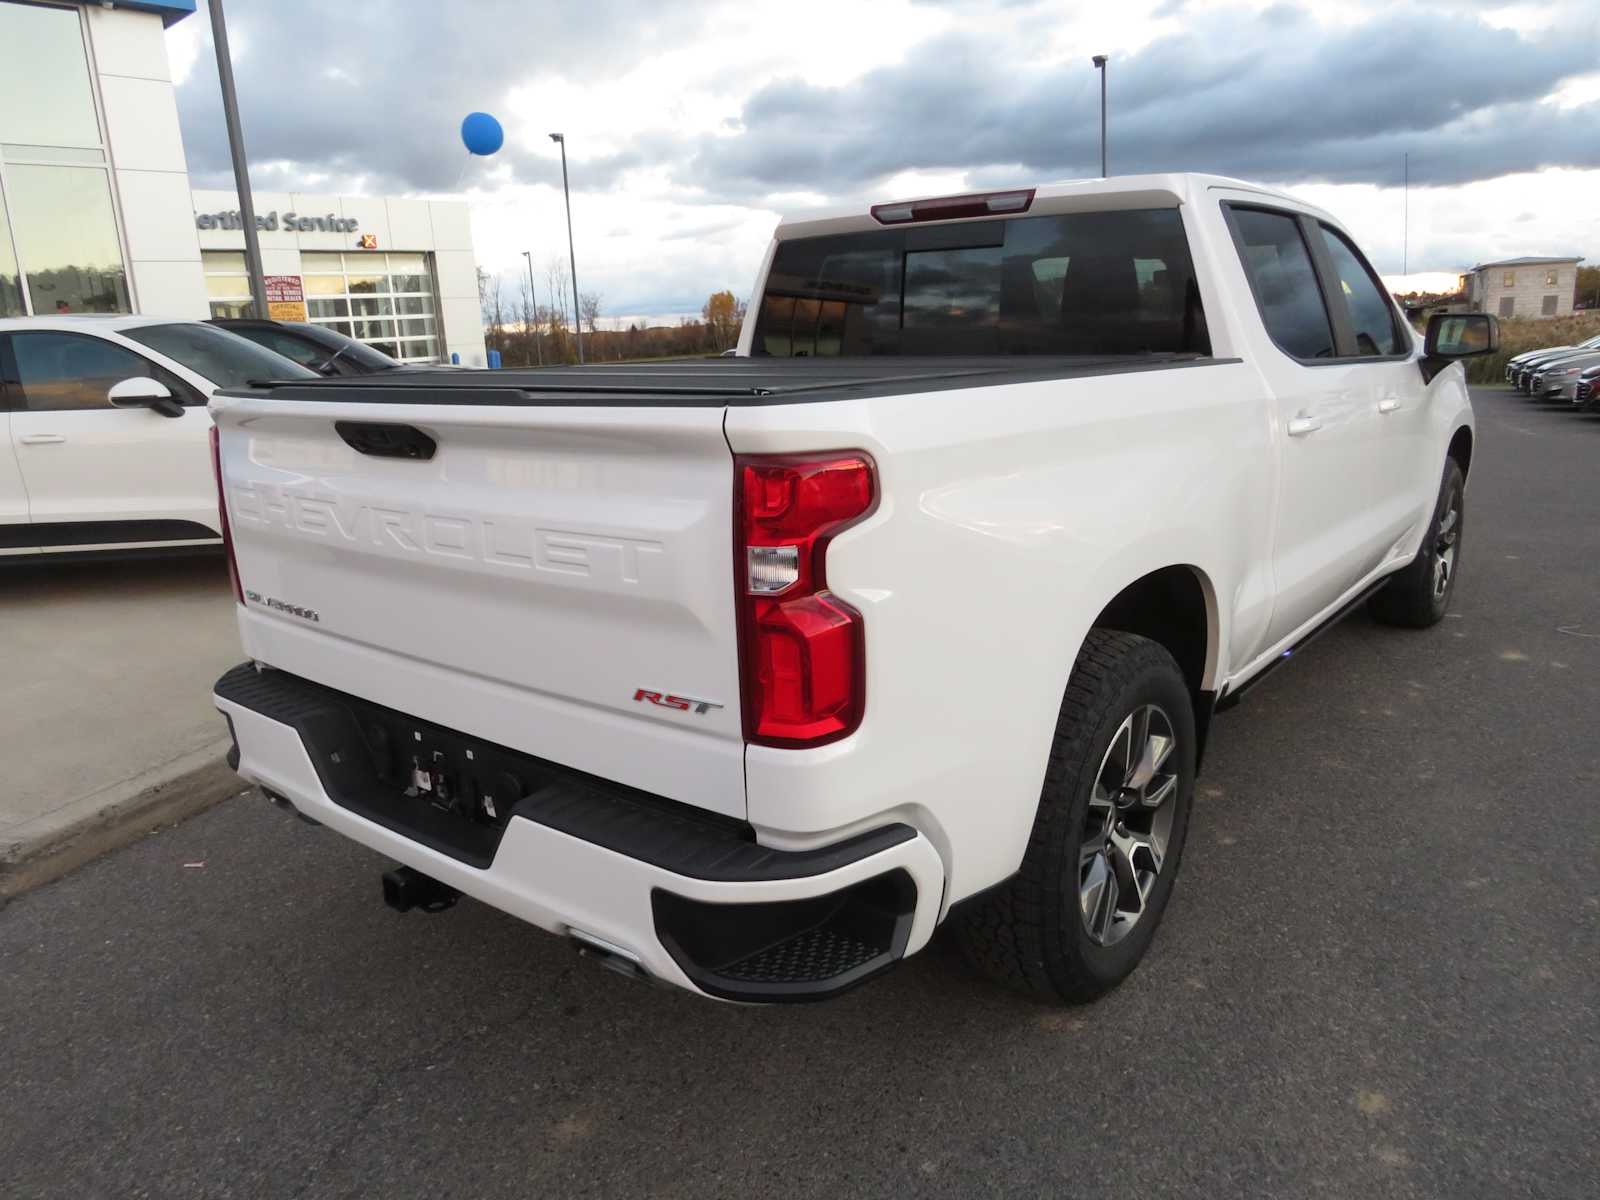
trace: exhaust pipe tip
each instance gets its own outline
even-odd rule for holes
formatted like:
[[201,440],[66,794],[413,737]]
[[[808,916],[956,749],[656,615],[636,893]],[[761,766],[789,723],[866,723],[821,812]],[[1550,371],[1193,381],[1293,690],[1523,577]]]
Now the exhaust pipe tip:
[[670,987],[648,971],[635,954],[602,938],[573,927],[568,927],[569,940],[580,957],[593,959],[602,967],[636,981],[657,987]]
[[383,899],[386,905],[398,912],[408,912],[414,908],[427,913],[440,913],[454,906],[460,895],[458,890],[406,866],[391,869],[382,876]]

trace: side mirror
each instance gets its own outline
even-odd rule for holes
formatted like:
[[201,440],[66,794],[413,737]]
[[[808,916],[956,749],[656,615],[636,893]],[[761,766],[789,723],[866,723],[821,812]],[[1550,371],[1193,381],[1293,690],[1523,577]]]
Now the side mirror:
[[108,390],[107,399],[113,407],[125,409],[146,408],[165,417],[176,418],[183,414],[183,407],[166,386],[157,380],[143,376],[124,379],[115,384]]
[[1500,341],[1498,322],[1494,315],[1481,313],[1463,314],[1436,314],[1429,318],[1426,331],[1424,357],[1432,359],[1456,359],[1493,353],[1499,349]]

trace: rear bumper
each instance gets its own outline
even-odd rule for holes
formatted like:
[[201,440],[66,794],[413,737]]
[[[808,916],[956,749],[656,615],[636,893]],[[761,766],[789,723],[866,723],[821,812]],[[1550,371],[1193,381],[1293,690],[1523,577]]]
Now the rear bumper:
[[232,727],[240,776],[288,799],[300,813],[449,886],[550,932],[614,949],[651,977],[701,994],[745,1002],[825,999],[876,975],[927,944],[937,921],[944,885],[943,863],[929,840],[906,824],[887,825],[810,851],[782,851],[762,847],[727,823],[704,823],[685,810],[593,779],[573,777],[541,782],[513,807],[494,846],[475,861],[434,838],[431,845],[387,816],[372,795],[350,795],[327,760],[326,732],[343,697],[291,676],[245,666],[219,679],[214,700]]

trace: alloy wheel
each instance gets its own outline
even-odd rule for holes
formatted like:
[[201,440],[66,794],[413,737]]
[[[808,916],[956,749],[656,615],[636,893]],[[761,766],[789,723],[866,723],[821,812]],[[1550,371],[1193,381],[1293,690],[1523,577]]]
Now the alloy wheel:
[[1099,766],[1089,801],[1080,852],[1079,895],[1081,920],[1092,941],[1108,947],[1124,939],[1144,915],[1149,897],[1165,862],[1180,782],[1176,770],[1166,770],[1177,746],[1172,720],[1158,705],[1145,705],[1128,714],[1120,724]]
[[1461,494],[1459,489],[1452,488],[1448,502],[1437,526],[1434,543],[1433,593],[1436,600],[1444,597],[1452,583],[1460,533]]

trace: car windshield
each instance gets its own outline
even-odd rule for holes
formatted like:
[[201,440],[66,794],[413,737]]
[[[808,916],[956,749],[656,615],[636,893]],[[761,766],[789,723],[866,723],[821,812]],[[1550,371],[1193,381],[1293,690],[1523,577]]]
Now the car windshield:
[[317,378],[314,372],[274,352],[216,327],[198,321],[139,327],[122,331],[123,335],[168,357],[221,388],[245,386],[255,382]]

